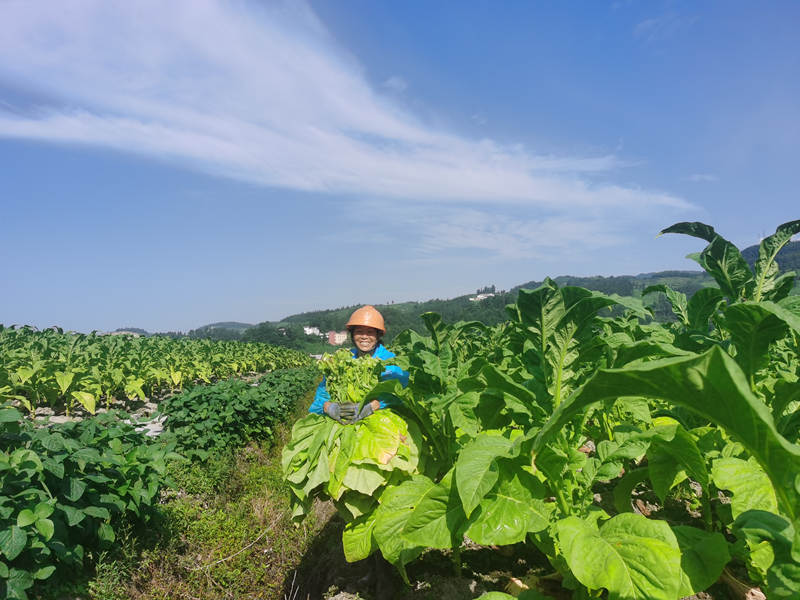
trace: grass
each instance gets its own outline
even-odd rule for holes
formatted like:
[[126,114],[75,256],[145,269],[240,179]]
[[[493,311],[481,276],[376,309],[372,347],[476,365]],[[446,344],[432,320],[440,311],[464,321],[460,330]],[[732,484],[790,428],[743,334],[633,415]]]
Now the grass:
[[[234,452],[221,453],[202,463],[174,466],[172,472],[180,491],[163,506],[170,533],[153,548],[143,552],[134,576],[126,586],[130,600],[162,600],[184,598],[262,600],[281,597],[285,575],[300,560],[314,535],[314,519],[297,529],[291,522],[288,507],[288,489],[284,483],[280,463],[280,451],[290,435],[289,425],[283,426],[272,447],[252,445]],[[307,402],[300,402],[295,417],[305,413]]]

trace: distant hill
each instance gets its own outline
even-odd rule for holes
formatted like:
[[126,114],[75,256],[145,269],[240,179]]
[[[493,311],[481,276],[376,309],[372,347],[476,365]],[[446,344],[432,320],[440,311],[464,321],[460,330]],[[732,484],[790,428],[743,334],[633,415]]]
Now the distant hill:
[[255,326],[254,325],[241,322],[218,322],[205,325],[185,333],[180,331],[155,332],[151,333],[143,329],[134,327],[124,327],[114,330],[112,334],[134,334],[146,337],[151,336],[160,336],[169,337],[174,339],[185,338],[206,338],[222,340],[236,340],[240,339],[243,332]]
[[253,327],[252,324],[237,322],[215,322],[217,323],[208,324],[188,332],[186,336],[190,338],[207,338],[215,340],[239,340],[244,332]]
[[232,330],[240,332],[244,331],[254,326],[253,324],[244,323],[240,322],[219,322],[215,323],[209,324],[200,327],[193,331],[217,329],[225,329]]
[[[476,296],[471,294],[449,299],[435,299],[422,302],[411,302],[382,305],[376,305],[383,315],[387,324],[387,340],[391,340],[397,333],[409,328],[422,332],[425,328],[420,315],[426,312],[438,312],[446,322],[478,320],[488,325],[494,325],[506,319],[506,305],[515,302],[520,289],[533,289],[542,285],[543,281],[530,281],[506,291],[502,290],[482,300],[473,300]],[[636,296],[647,286],[662,283],[690,295],[702,287],[714,285],[713,279],[703,271],[666,271],[661,273],[605,277],[601,276],[587,277],[559,276],[553,279],[560,286],[578,286],[611,295]],[[340,330],[357,305],[333,309],[308,312],[286,317],[283,322],[320,327],[320,331]],[[665,308],[663,317],[668,318],[670,314]],[[656,307],[658,315],[662,312]]]
[[[661,272],[645,273],[633,276],[629,275],[604,277],[600,276],[584,277],[560,276],[553,279],[560,286],[577,286],[611,295],[616,294],[623,296],[638,296],[642,290],[651,285],[665,284],[688,295],[692,295],[697,289],[714,285],[713,279],[703,271],[665,271]],[[512,290],[525,289],[533,289],[542,285],[543,281],[531,281],[516,287]]]
[[133,327],[124,327],[115,329],[113,333],[120,334],[128,333],[135,334],[146,337],[150,335],[150,333],[144,329]]
[[[505,305],[515,302],[520,289],[534,289],[544,282],[534,280],[515,286],[509,290],[496,291],[493,285],[479,289],[481,300],[475,293],[448,299],[436,299],[381,305],[377,305],[387,322],[387,340],[407,328],[424,332],[424,325],[419,316],[426,312],[437,312],[448,322],[477,320],[491,326],[506,319]],[[665,284],[689,296],[702,287],[716,286],[714,280],[702,270],[669,270],[631,275],[582,277],[565,275],[553,278],[561,286],[578,286],[611,295],[638,296],[647,286]],[[287,337],[287,327],[316,326],[322,331],[341,330],[357,305],[291,315],[276,323],[265,322],[258,325],[232,321],[207,324],[185,333],[171,332],[159,334],[174,337],[225,339],[232,340],[264,337],[255,328],[268,325]],[[793,270],[800,273],[800,242],[789,242],[776,257],[782,272]],[[648,299],[659,320],[673,317],[664,299],[653,296]],[[756,262],[759,247],[755,245],[742,250],[742,254],[751,266]],[[129,327],[116,330],[149,335],[144,329]],[[242,337],[250,329],[250,334]]]
[[[794,241],[787,244],[778,254],[776,258],[781,272],[794,271],[800,275],[800,241]],[[754,245],[742,250],[742,254],[745,259],[752,267],[755,263],[758,257],[758,246]]]
[[[419,316],[428,311],[440,313],[446,322],[478,320],[488,325],[496,324],[506,319],[505,305],[515,302],[519,289],[533,289],[540,286],[544,281],[529,281],[506,291],[500,291],[479,301],[471,300],[475,295],[465,295],[450,299],[435,299],[422,302],[407,302],[377,306],[387,322],[387,340],[406,328],[424,332],[424,325]],[[714,280],[703,271],[668,270],[635,275],[578,277],[574,276],[561,276],[553,278],[560,286],[578,286],[611,295],[639,296],[646,287],[658,284],[665,284],[691,297],[699,288],[716,286]],[[321,331],[340,330],[357,305],[303,313],[287,316],[280,322],[320,327]],[[790,242],[779,254],[777,260],[782,271],[795,270],[800,273],[800,242]],[[648,298],[658,319],[669,319],[674,316],[663,298]],[[759,246],[752,246],[743,250],[743,255],[752,265],[757,257]]]

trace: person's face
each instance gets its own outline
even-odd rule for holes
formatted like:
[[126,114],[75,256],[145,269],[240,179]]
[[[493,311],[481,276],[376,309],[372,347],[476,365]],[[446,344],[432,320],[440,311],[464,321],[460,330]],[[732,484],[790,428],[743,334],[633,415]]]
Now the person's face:
[[353,328],[353,340],[358,350],[362,352],[371,352],[376,347],[378,339],[378,332],[375,328],[364,326],[357,326]]

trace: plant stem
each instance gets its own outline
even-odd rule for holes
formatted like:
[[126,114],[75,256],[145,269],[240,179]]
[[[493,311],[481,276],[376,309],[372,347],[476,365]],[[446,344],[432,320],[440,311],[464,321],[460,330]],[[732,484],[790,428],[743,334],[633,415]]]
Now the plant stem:
[[566,516],[571,514],[571,511],[569,509],[569,505],[566,500],[564,496],[563,489],[559,486],[555,486],[555,494],[558,506],[564,515]]
[[461,547],[459,543],[458,545],[452,548],[452,559],[455,577],[459,577],[461,573]]

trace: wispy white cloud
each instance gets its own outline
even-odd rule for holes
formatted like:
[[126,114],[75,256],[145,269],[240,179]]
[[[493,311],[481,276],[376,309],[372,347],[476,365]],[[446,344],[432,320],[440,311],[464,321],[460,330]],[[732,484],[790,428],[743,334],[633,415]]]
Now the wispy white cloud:
[[697,182],[717,182],[719,178],[715,175],[706,173],[697,173],[689,176],[686,178],[690,181]]
[[397,93],[401,93],[406,91],[408,87],[407,83],[402,77],[398,76],[392,76],[385,80],[382,84],[385,88],[393,92]]
[[[470,260],[488,262],[533,259],[550,261],[582,256],[600,249],[630,244],[632,231],[643,228],[655,235],[669,217],[664,211],[654,214],[649,206],[632,207],[623,213],[618,211],[611,217],[605,209],[575,209],[566,207],[548,212],[517,205],[469,206],[417,203],[389,204],[377,201],[362,201],[351,206],[347,217],[359,234],[353,237],[361,244],[408,249],[404,254],[411,262],[440,263],[462,259],[467,251]],[[381,214],[381,222],[393,224],[392,230],[382,227],[370,233],[375,214]]]
[[481,126],[486,125],[487,121],[487,120],[486,116],[480,113],[475,113],[469,118],[476,123]]
[[629,7],[634,3],[633,0],[626,0],[622,1],[616,1],[612,2],[611,7],[612,10],[615,11],[625,8]]
[[[10,84],[28,87],[50,101],[29,107],[24,115],[4,109],[0,113],[0,136],[102,145],[179,161],[219,174],[262,184],[308,190],[457,200],[618,205],[633,201],[686,207],[680,198],[607,185],[593,186],[575,175],[617,168],[617,157],[533,156],[521,146],[508,146],[489,140],[472,140],[429,127],[370,88],[357,62],[336,46],[314,14],[301,2],[261,5],[200,0],[163,3],[147,0],[131,3],[96,0],[67,0],[57,5],[11,0],[0,5],[0,21],[14,26],[0,28],[0,53],[15,59],[2,62],[0,78]],[[386,84],[396,90],[405,83],[394,77]]]
[[[578,239],[594,248],[618,240],[618,215],[637,215],[641,222],[651,219],[654,211],[682,212],[693,207],[675,194],[613,183],[614,172],[630,164],[614,155],[582,156],[533,154],[523,145],[473,139],[427,124],[391,99],[409,90],[406,81],[395,75],[376,88],[370,86],[357,60],[336,44],[311,9],[302,2],[262,3],[198,0],[111,2],[104,0],[65,0],[57,4],[10,0],[0,4],[0,55],[14,58],[0,62],[0,81],[38,100],[25,104],[0,96],[0,137],[100,146],[142,154],[218,175],[261,185],[363,198],[393,198],[427,204],[442,212],[438,222],[405,218],[406,231],[414,230],[422,254],[462,248],[480,249],[499,257],[533,256],[542,249]],[[526,210],[522,220],[508,212],[515,207]]]
[[669,39],[691,28],[698,20],[698,16],[684,16],[673,13],[669,13],[660,16],[646,19],[641,21],[635,25],[633,31],[634,37],[641,39],[647,42],[655,42]]
[[485,257],[508,260],[541,258],[552,252],[579,248],[584,251],[587,246],[597,248],[616,245],[621,242],[622,237],[611,232],[606,225],[598,223],[597,219],[560,216],[525,218],[474,209],[468,209],[454,214],[445,220],[433,220],[418,224],[422,235],[419,251],[420,255],[438,257],[451,250],[479,250]]

